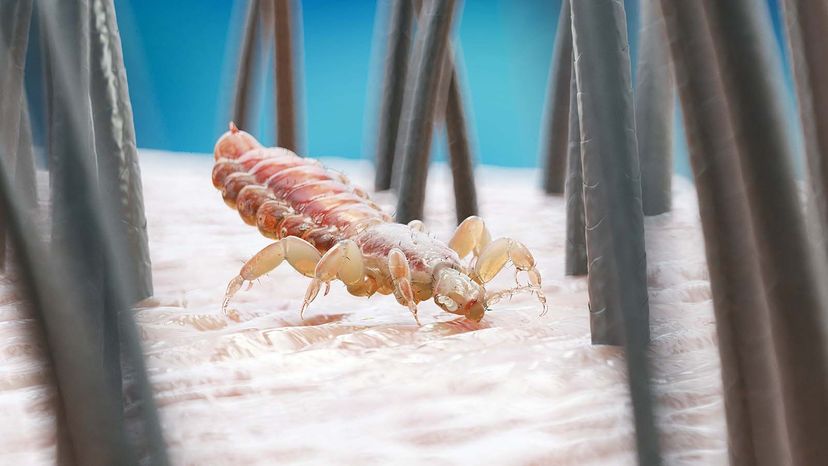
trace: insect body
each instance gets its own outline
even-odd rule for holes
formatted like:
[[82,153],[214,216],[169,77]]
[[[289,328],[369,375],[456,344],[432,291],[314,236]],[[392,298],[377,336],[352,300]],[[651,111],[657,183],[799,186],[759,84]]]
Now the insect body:
[[[423,223],[416,220],[406,225],[397,224],[359,188],[351,184],[344,175],[327,170],[317,161],[299,156],[283,148],[264,148],[250,135],[237,129],[231,122],[230,130],[219,138],[214,151],[215,163],[212,175],[214,186],[221,190],[225,203],[237,210],[247,224],[257,226],[262,234],[275,240],[250,259],[228,285],[223,307],[226,313],[229,301],[245,282],[249,283],[286,261],[299,272],[312,279],[304,297],[302,314],[324,285],[326,294],[332,280],[342,280],[352,295],[394,294],[398,302],[408,307],[417,322],[417,303],[431,298],[445,311],[479,321],[489,306],[501,298],[522,291],[535,293],[546,310],[545,298],[541,290],[541,278],[531,254],[525,246],[511,238],[500,238],[493,241],[482,219],[471,216],[460,224],[447,245],[425,233]],[[516,268],[516,282],[521,271],[528,276],[528,284],[495,293],[486,293],[485,286],[510,260]],[[463,259],[471,254],[470,264],[464,264]]]

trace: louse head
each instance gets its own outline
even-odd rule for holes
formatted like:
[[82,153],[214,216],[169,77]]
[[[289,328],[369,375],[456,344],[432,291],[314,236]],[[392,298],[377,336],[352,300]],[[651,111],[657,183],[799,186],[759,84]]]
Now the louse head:
[[445,311],[453,314],[462,315],[471,320],[477,322],[481,320],[487,310],[485,289],[479,284],[462,272],[451,268],[446,267],[436,271],[433,288],[434,302]]

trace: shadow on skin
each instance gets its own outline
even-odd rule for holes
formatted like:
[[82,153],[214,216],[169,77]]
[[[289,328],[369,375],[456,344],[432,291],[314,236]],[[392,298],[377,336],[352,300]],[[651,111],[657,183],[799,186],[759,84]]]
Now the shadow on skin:
[[490,328],[490,323],[483,321],[476,322],[464,317],[460,317],[450,321],[438,322],[424,326],[425,327],[430,327],[441,333],[449,335],[471,332],[473,331]]
[[[267,329],[262,331],[272,336],[279,335],[287,338],[295,345],[294,350],[296,350],[335,338],[346,338],[348,346],[357,347],[373,348],[415,343],[419,341],[437,339],[489,328],[490,324],[486,322],[475,322],[464,317],[458,317],[452,320],[426,322],[420,327],[413,320],[409,323],[381,323],[371,324],[347,322],[348,313],[337,313],[333,314],[318,314],[306,315],[303,321],[297,315],[286,316],[276,322],[271,321],[266,325]],[[250,324],[258,328],[255,322]]]
[[286,321],[282,327],[291,327],[316,326],[339,322],[342,321],[347,314],[318,314],[316,315],[306,316],[303,321],[298,318],[294,321]]
[[[420,332],[429,333],[437,333],[445,335],[450,335],[464,333],[483,329],[491,327],[486,321],[475,322],[464,317],[459,317],[449,321],[443,321],[427,322],[420,326],[413,321],[409,324],[348,325],[347,327],[363,329],[393,329],[402,333],[416,333]],[[282,327],[310,327],[323,325],[333,323],[341,322],[348,314],[340,313],[342,314],[319,314],[307,316],[302,320],[297,319],[283,322]]]

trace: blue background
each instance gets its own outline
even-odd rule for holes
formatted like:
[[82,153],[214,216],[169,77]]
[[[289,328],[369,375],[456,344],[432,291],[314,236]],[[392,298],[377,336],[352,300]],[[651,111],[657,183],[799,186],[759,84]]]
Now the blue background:
[[[217,136],[225,129],[230,117],[239,44],[247,1],[205,0],[123,0],[116,2],[138,138],[139,147],[191,152],[210,152]],[[560,0],[465,0],[455,34],[476,156],[480,163],[522,167],[537,166],[543,111]],[[314,156],[373,157],[381,69],[379,57],[384,48],[383,30],[375,27],[376,18],[386,18],[387,1],[364,1],[302,0],[300,14],[302,21],[299,36],[304,53],[301,59],[302,152]],[[254,109],[260,116],[249,130],[267,144],[273,144],[273,96],[269,87],[270,75],[261,77],[262,92],[254,100]],[[689,174],[681,128],[677,122],[675,166],[680,173]],[[637,0],[626,0],[629,31],[637,31]],[[784,53],[776,0],[769,0],[780,52]],[[444,158],[441,136],[435,139],[436,159]],[[634,61],[637,48],[635,34],[630,35]],[[792,101],[789,109],[793,122],[796,116]],[[786,82],[790,89],[790,77],[786,70]]]

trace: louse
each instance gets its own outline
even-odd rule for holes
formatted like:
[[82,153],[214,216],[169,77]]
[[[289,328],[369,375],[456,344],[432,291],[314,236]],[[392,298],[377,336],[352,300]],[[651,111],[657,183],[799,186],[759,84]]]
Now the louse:
[[[476,322],[481,320],[490,306],[504,297],[519,292],[533,292],[546,311],[546,299],[541,289],[541,276],[530,251],[520,242],[504,237],[493,240],[483,220],[476,216],[469,217],[458,226],[449,242],[445,243],[427,234],[423,222],[416,220],[406,225],[394,223],[391,217],[372,201],[366,192],[353,184],[342,174],[328,170],[315,160],[301,157],[284,148],[265,148],[253,137],[230,123],[230,129],[219,138],[214,149],[215,163],[212,174],[213,185],[220,190],[225,203],[238,211],[243,221],[275,241],[254,255],[228,284],[222,308],[226,315],[233,317],[228,308],[229,301],[247,281],[251,287],[253,281],[287,261],[295,270],[311,279],[300,310],[301,317],[324,285],[326,295],[333,280],[342,280],[351,295],[368,297],[374,294],[393,294],[398,302],[409,309],[418,325],[417,304],[431,298],[444,311],[465,317]],[[515,266],[516,287],[488,294],[484,286],[497,275],[509,261]],[[520,284],[519,273],[524,273],[528,280],[526,284]],[[468,263],[462,261],[468,256],[472,256]]]

